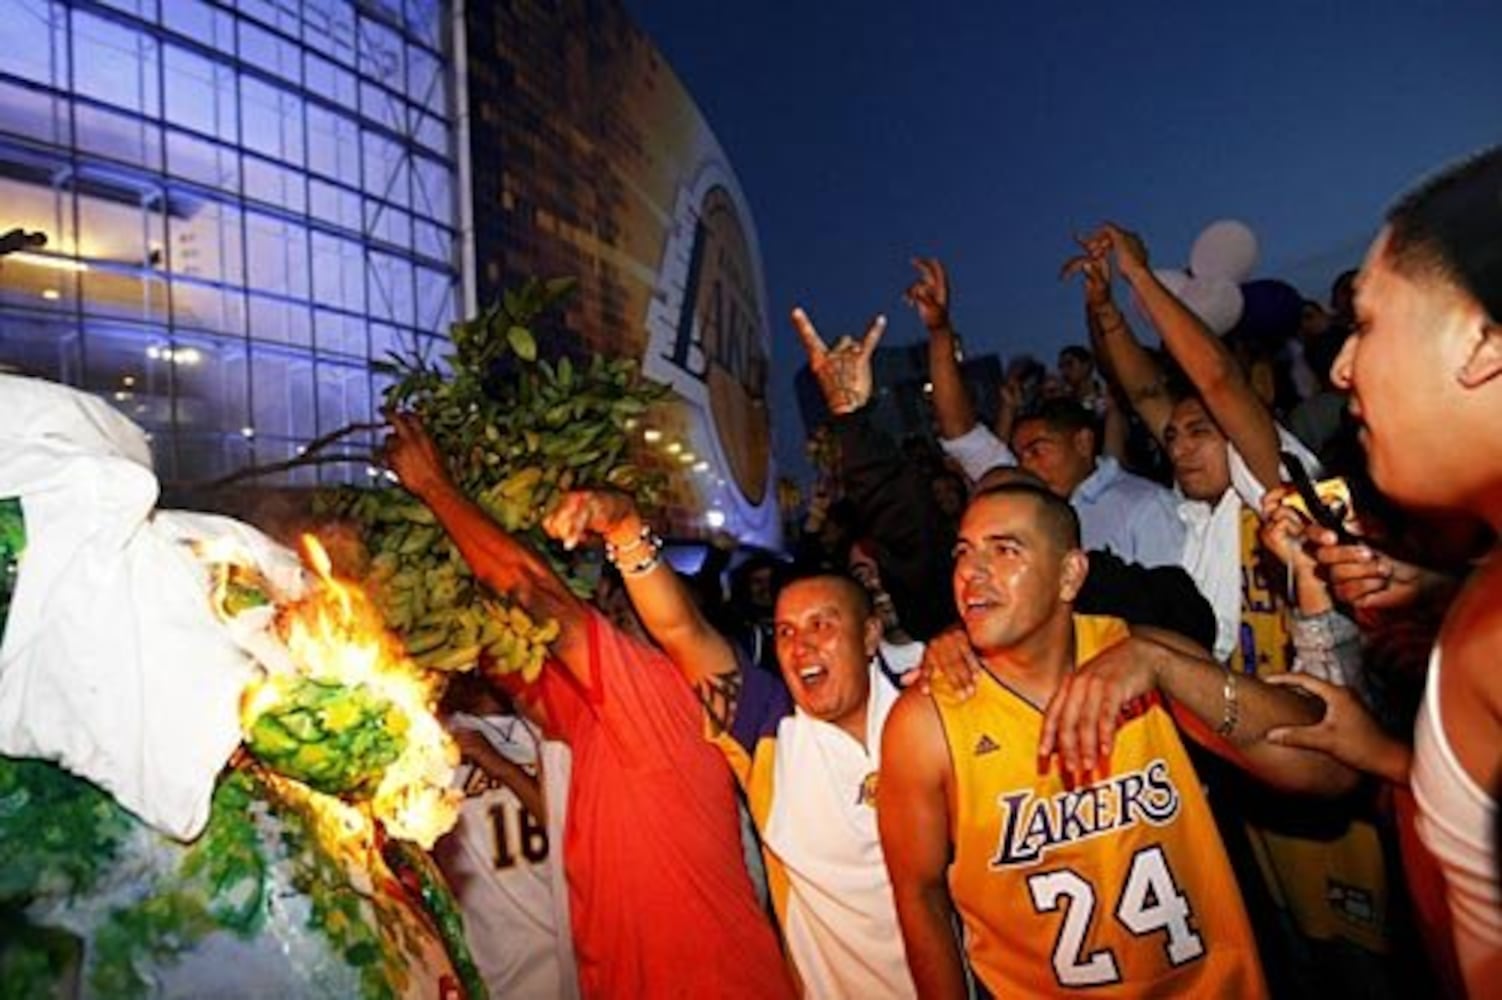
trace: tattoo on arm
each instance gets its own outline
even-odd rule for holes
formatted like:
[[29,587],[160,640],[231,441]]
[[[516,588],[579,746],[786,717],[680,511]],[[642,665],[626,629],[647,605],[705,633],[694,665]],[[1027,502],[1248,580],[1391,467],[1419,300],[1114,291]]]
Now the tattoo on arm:
[[740,668],[726,673],[713,675],[695,685],[695,692],[711,724],[712,736],[720,736],[729,730],[738,710],[743,684],[743,676]]

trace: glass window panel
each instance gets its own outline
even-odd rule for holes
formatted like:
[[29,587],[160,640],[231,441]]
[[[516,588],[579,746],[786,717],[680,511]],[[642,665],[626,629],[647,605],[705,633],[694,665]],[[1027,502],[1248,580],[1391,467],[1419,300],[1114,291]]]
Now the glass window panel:
[[406,93],[411,101],[426,108],[436,115],[447,116],[447,98],[446,77],[442,70],[442,64],[437,58],[418,48],[408,46],[408,87]]
[[6,41],[0,48],[0,71],[37,82],[62,87],[66,86],[68,78],[68,60],[66,30],[66,11],[62,5],[41,0],[0,0],[0,22],[5,25]]
[[395,354],[402,357],[409,357],[414,346],[414,339],[410,332],[383,323],[370,323],[370,357],[379,360],[387,359],[389,354]]
[[374,318],[384,319],[405,326],[412,326],[414,319],[413,285],[412,265],[404,259],[376,251],[371,251],[368,258],[370,313]]
[[408,32],[431,48],[442,51],[444,47],[444,18],[443,7],[439,0],[406,0],[406,24]]
[[72,32],[75,91],[106,103],[155,117],[160,115],[158,87],[157,44],[150,36],[81,11],[74,11]]
[[405,71],[404,60],[404,50],[400,37],[394,30],[369,18],[361,17],[359,21],[359,54],[358,71],[362,77],[381,83],[398,94],[404,92]]
[[244,192],[246,197],[286,208],[301,215],[306,210],[306,176],[297,171],[257,157],[247,155],[244,159]]
[[230,204],[201,200],[180,199],[173,197],[174,212],[168,223],[172,242],[170,261],[173,273],[204,280],[239,285],[244,282],[241,227],[242,214],[239,208]]
[[296,46],[270,31],[251,23],[242,21],[239,26],[239,57],[244,62],[296,84],[301,83],[299,50]]
[[201,0],[170,0],[163,8],[163,23],[173,30],[220,51],[234,52],[234,17],[227,12],[212,7]]
[[370,238],[406,249],[412,245],[412,220],[408,214],[398,209],[367,199],[366,203],[367,223],[365,229],[366,233]]
[[[32,231],[42,231],[48,238],[45,251],[68,254],[74,251],[71,202],[71,196],[52,187],[0,175],[0,206],[4,206],[3,224],[6,229],[17,226]],[[0,283],[5,280],[6,271],[11,268],[30,267],[7,258],[0,268]],[[63,169],[63,164],[57,163],[57,169]]]
[[370,131],[362,131],[362,145],[364,153],[364,188],[367,193],[404,207],[410,205],[410,164],[400,146],[383,136]]
[[159,276],[139,270],[104,268],[96,265],[80,276],[84,311],[94,316],[163,323],[167,322],[167,298],[165,284]]
[[367,358],[369,348],[365,322],[363,317],[321,309],[314,312],[315,340],[319,352],[348,355],[363,361]]
[[77,146],[82,151],[143,167],[153,172],[161,172],[161,131],[159,127],[136,117],[78,103],[75,113],[77,132]]
[[249,287],[257,291],[271,292],[303,299],[308,297],[309,283],[308,233],[304,226],[293,222],[257,213],[246,213],[247,274]]
[[[309,92],[352,111],[358,110],[358,86],[353,73],[309,51],[305,55],[306,86]],[[322,41],[315,43],[326,49]]]
[[69,112],[71,102],[65,99],[0,80],[0,131],[8,132],[56,146],[72,146]]
[[412,246],[415,253],[441,262],[450,263],[454,260],[454,238],[453,231],[422,220],[415,220]]
[[174,131],[168,131],[167,142],[168,170],[172,174],[206,186],[238,194],[240,189],[239,154],[225,146]]
[[303,162],[302,99],[295,94],[248,76],[241,78],[241,109],[244,145],[282,162],[299,165]]
[[452,305],[453,281],[448,274],[419,266],[415,269],[417,294],[417,324],[420,329],[446,333],[452,320]]
[[165,49],[164,64],[166,79],[166,114],[171,123],[231,142],[237,141],[238,125],[234,69],[169,44]]
[[251,337],[257,340],[311,346],[311,317],[308,305],[260,295],[251,295],[249,299],[249,332]]
[[242,339],[175,337],[168,355],[149,362],[160,368],[171,367],[174,376],[177,427],[184,431],[224,431],[239,437],[242,428],[249,426],[249,391],[246,347]]
[[417,118],[415,137],[417,142],[427,149],[439,155],[448,156],[452,155],[450,130],[442,119],[415,111]]
[[212,432],[188,431],[179,429],[175,441],[175,470],[166,477],[192,484],[212,481],[243,469],[253,462],[252,444],[237,432]]
[[156,0],[98,0],[104,5],[135,16],[143,20],[155,22],[158,16]]
[[[168,344],[160,330],[113,323],[90,322],[85,329],[87,371],[75,383],[92,387],[124,414],[149,431],[170,429],[172,419],[172,404],[173,365],[164,359],[172,354],[159,351]],[[202,361],[200,353],[195,351],[184,356],[185,360]]]
[[308,165],[311,170],[342,181],[357,188],[361,183],[360,168],[359,128],[353,120],[341,114],[310,104],[308,108]]
[[252,393],[254,426],[258,437],[275,436],[305,443],[316,436],[314,409],[313,361],[310,355],[256,345],[252,349]]
[[245,297],[242,291],[184,280],[174,280],[172,284],[172,312],[174,325],[180,328],[190,328],[226,334],[241,334],[245,332],[246,312]]
[[304,40],[311,45],[316,45],[328,52],[331,45],[341,50],[340,60],[347,64],[353,61],[355,37],[355,17],[352,4],[347,0],[305,0],[301,5]]
[[422,156],[414,156],[412,160],[413,166],[413,209],[421,215],[447,225],[453,224],[454,200],[452,174],[444,165]]
[[49,378],[57,381],[77,383],[81,373],[82,343],[76,321],[73,317],[54,317],[16,312],[7,314],[4,323],[0,323],[0,360],[28,374]]
[[299,9],[299,3],[294,0],[240,0],[238,5],[242,13],[282,32],[296,37],[301,19]]
[[312,235],[313,270],[313,300],[320,305],[361,313],[365,311],[365,297],[363,261],[364,251],[360,243],[314,231]]
[[85,256],[124,265],[140,265],[146,262],[152,245],[160,232],[160,212],[144,208],[140,202],[125,201],[123,196],[117,199],[81,194],[77,197],[79,244],[80,252]]
[[361,82],[360,87],[360,109],[363,117],[374,121],[393,132],[404,135],[408,130],[407,104],[398,97],[369,82]]
[[310,214],[327,223],[355,233],[362,233],[362,213],[361,200],[358,194],[314,178],[310,182]]
[[364,366],[349,366],[320,362],[317,367],[318,399],[318,433],[325,434],[353,423],[369,421],[371,409],[368,372]]

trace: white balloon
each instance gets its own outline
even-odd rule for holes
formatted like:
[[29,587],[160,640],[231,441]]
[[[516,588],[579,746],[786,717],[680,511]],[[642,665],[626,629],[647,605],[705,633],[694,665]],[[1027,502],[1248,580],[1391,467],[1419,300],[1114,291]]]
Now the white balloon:
[[1257,238],[1248,226],[1238,220],[1227,219],[1214,222],[1205,228],[1196,239],[1190,253],[1190,270],[1196,278],[1220,278],[1239,283],[1249,279],[1258,261],[1259,248]]
[[1176,268],[1154,269],[1154,275],[1163,286],[1175,296],[1180,296],[1184,288],[1191,280],[1190,276],[1186,271]]
[[1240,287],[1234,282],[1223,278],[1213,277],[1206,278],[1197,276],[1188,283],[1179,295],[1180,300],[1203,321],[1217,335],[1224,334],[1235,326],[1241,317],[1245,305]]

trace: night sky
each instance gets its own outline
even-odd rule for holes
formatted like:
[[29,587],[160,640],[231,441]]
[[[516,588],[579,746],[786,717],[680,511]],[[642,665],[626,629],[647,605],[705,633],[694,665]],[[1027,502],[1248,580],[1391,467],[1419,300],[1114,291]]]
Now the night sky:
[[1183,266],[1197,231],[1218,217],[1240,218],[1259,235],[1263,254],[1257,277],[1285,277],[1322,300],[1335,273],[1358,262],[1387,202],[1415,178],[1459,155],[1502,140],[1502,4],[1383,0],[1370,3],[907,3],[883,2],[707,3],[702,0],[628,0],[627,7],[681,76],[731,158],[754,213],[766,270],[774,349],[771,391],[779,467],[802,479],[807,472],[790,384],[803,356],[785,316],[794,303],[803,303],[826,335],[857,331],[878,310],[890,315],[889,344],[921,338],[922,328],[900,299],[913,253],[938,255],[951,267],[955,320],[971,352],[1032,352],[1050,364],[1064,343],[1083,341],[1078,290],[1057,281],[1057,266],[1071,250],[1070,235],[1108,217],[1143,233],[1157,266]]

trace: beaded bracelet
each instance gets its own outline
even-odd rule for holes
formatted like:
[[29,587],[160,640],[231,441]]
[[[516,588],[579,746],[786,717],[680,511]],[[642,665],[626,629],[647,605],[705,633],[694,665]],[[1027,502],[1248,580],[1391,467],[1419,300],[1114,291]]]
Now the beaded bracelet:
[[[650,571],[659,563],[662,540],[648,524],[643,523],[642,527],[636,538],[625,544],[617,546],[607,540],[605,550],[606,558],[624,576],[636,576]],[[647,550],[645,556],[634,562],[626,564],[621,563],[623,557],[643,549]]]

